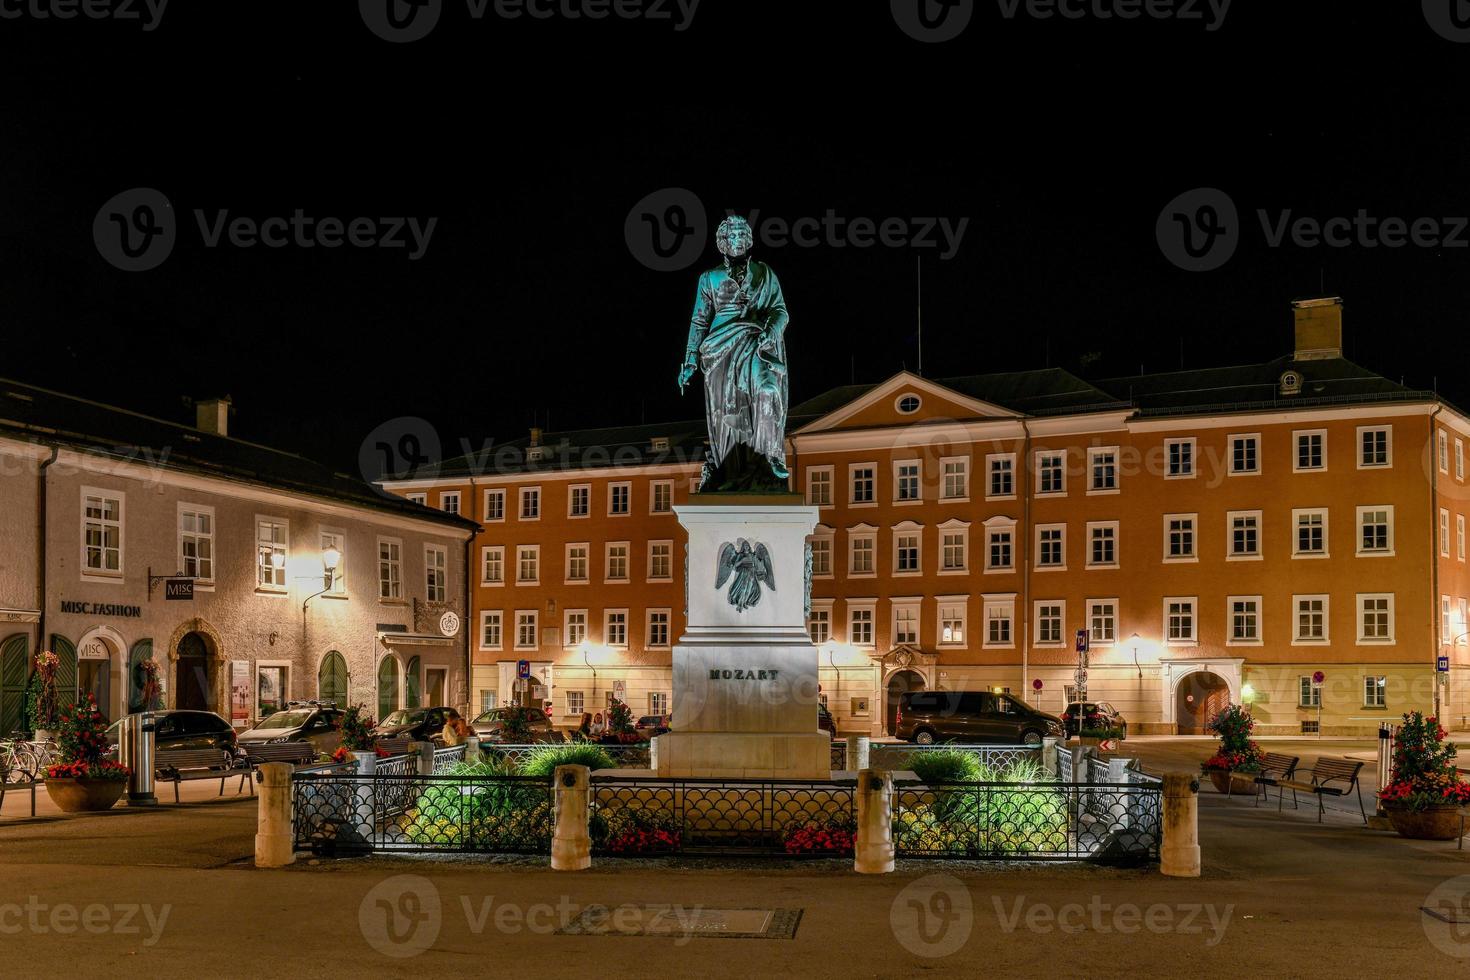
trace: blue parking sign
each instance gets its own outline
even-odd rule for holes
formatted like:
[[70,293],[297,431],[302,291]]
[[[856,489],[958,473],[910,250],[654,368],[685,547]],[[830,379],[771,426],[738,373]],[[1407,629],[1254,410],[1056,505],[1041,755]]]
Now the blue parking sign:
[[531,675],[530,661],[526,660],[519,660],[517,664],[517,675],[518,679],[529,679]]
[[1449,657],[1446,655],[1439,655],[1437,658],[1437,671],[1441,673],[1445,673],[1449,672]]

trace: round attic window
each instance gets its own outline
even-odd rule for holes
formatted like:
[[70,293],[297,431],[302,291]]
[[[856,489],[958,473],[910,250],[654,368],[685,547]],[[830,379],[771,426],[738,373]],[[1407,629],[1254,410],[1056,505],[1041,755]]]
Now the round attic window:
[[1301,390],[1303,379],[1301,374],[1295,371],[1289,371],[1283,373],[1280,378],[1280,392],[1285,395],[1296,394]]
[[916,394],[906,394],[899,397],[896,402],[896,407],[899,413],[906,415],[912,414],[918,411],[921,405],[921,399]]

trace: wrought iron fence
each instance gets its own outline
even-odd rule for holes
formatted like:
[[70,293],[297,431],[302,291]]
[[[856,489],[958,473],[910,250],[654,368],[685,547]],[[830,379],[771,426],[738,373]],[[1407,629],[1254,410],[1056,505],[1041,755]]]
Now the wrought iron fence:
[[1120,863],[1140,863],[1157,858],[1161,835],[1162,787],[1131,783],[1075,784],[1064,782],[1018,783],[948,782],[927,784],[901,783],[895,787],[894,837],[897,856],[1012,860],[1083,859]]
[[910,770],[914,757],[927,753],[947,751],[962,751],[976,756],[982,764],[995,771],[1009,768],[1018,761],[1027,760],[1040,764],[1042,760],[1042,746],[971,744],[950,743],[929,745],[882,743],[873,743],[870,748],[870,764],[872,768],[893,771]]
[[847,740],[833,740],[830,749],[830,765],[833,770],[842,771],[847,770]]
[[[480,747],[487,758],[499,761],[508,761],[518,766],[538,750],[561,748],[570,743],[530,744],[505,744],[482,742]],[[612,758],[618,768],[635,769],[651,769],[651,759],[649,743],[642,743],[598,746]]]
[[441,748],[436,748],[434,752],[433,772],[437,774],[449,771],[465,761],[466,751],[466,746],[462,744],[454,746]]
[[835,857],[852,855],[856,828],[854,781],[747,780],[695,779],[594,781],[592,785],[592,813],[589,825],[594,853],[609,856],[643,856],[665,854],[733,854],[754,856]]
[[548,854],[553,831],[553,794],[549,778],[509,776],[383,775],[380,771],[370,776],[351,773],[297,773],[293,778],[293,822],[296,848],[324,854],[359,853],[369,851],[440,851]]

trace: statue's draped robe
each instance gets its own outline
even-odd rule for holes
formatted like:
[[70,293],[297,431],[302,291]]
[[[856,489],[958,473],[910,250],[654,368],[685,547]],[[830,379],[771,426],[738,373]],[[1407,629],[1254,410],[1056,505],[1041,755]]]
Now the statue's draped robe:
[[788,403],[788,377],[784,341],[788,315],[779,280],[766,264],[752,259],[742,288],[726,268],[713,269],[700,276],[687,348],[696,352],[704,375],[707,416],[713,466],[719,466],[736,445],[743,443],[785,470],[784,433]]

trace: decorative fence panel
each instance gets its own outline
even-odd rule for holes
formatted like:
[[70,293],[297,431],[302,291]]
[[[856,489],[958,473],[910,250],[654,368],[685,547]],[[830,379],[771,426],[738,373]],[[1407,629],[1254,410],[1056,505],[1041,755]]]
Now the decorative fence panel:
[[[650,747],[648,743],[599,746],[613,759],[618,768],[633,769],[649,769],[651,765]],[[555,748],[559,745],[519,744],[503,744],[486,742],[480,744],[485,757],[512,762],[518,766],[535,752],[550,747]]]
[[451,770],[465,760],[466,746],[462,744],[455,746],[435,749],[434,756],[433,773],[438,774]]
[[911,770],[913,758],[926,753],[949,751],[962,751],[975,755],[984,766],[997,771],[1008,768],[1018,761],[1031,761],[1040,766],[1042,759],[1042,747],[1021,745],[957,744],[916,745],[901,743],[873,743],[870,748],[870,764],[872,768],[893,771]]
[[856,826],[854,781],[814,782],[791,780],[682,779],[668,780],[593,780],[590,828],[594,853],[612,856],[644,856],[652,854],[736,854],[756,856],[851,856]]

